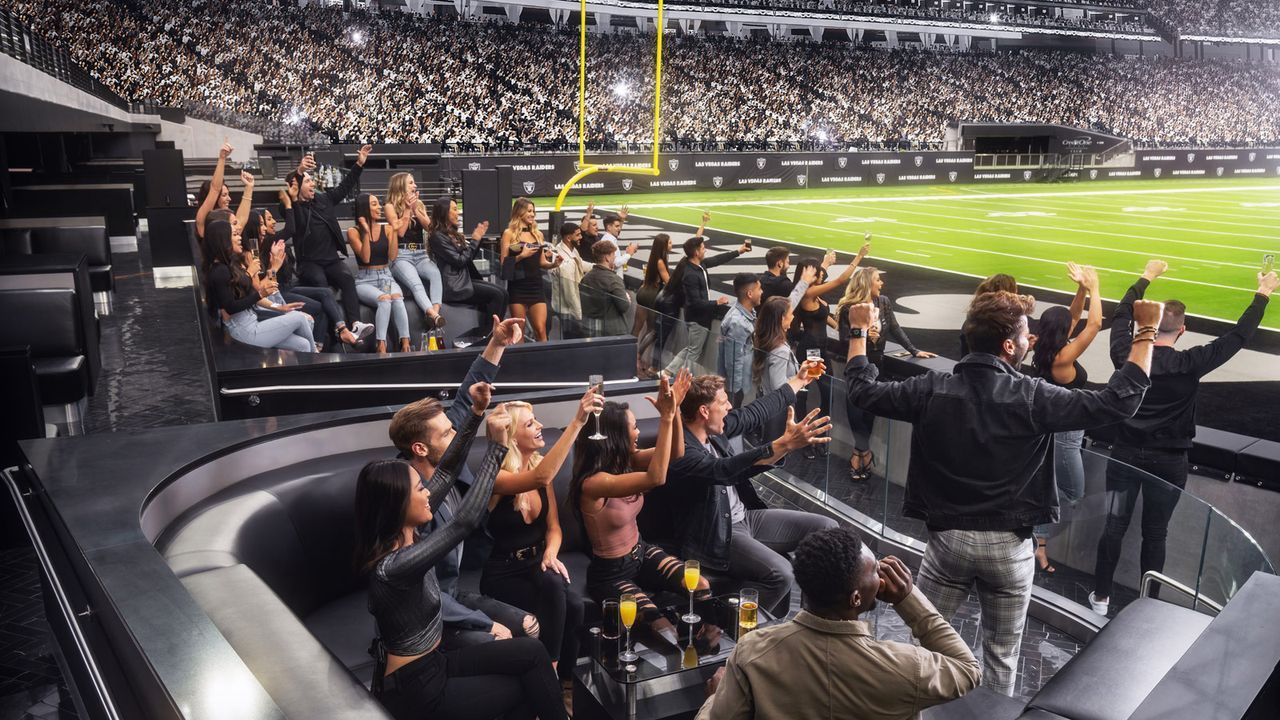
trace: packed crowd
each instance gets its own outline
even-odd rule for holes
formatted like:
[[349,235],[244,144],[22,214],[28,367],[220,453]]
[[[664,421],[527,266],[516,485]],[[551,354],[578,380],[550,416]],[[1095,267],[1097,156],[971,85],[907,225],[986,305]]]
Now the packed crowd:
[[[343,14],[339,9],[285,7],[244,0],[223,3],[146,0],[81,3],[70,0],[3,0],[38,34],[67,47],[94,76],[126,97],[177,105],[195,103],[322,131],[335,141],[442,142],[464,149],[563,148],[576,141],[577,34],[537,26],[450,21],[397,12]],[[1200,144],[1253,145],[1280,140],[1280,79],[1266,64],[1122,57],[1041,51],[971,53],[867,49],[841,44],[776,42],[681,35],[666,42],[663,97],[664,137],[692,146],[775,143],[859,148],[940,143],[948,120],[1046,122],[1106,129],[1143,145]],[[588,138],[602,148],[652,140],[652,38],[624,35],[591,35],[588,54]]]
[[1148,2],[1152,14],[1162,20],[1179,35],[1197,35],[1244,38],[1280,38],[1280,5],[1270,0],[1210,0],[1206,3],[1192,0],[1180,0],[1176,2]]
[[[873,238],[842,268],[833,254],[793,259],[787,247],[771,248],[759,273],[736,274],[733,298],[715,297],[707,271],[752,249],[709,253],[705,224],[677,246],[667,234],[653,236],[640,289],[630,292],[618,273],[640,245],[627,237],[627,208],[597,218],[593,208],[545,238],[531,201],[517,199],[501,237],[496,284],[474,266],[483,224],[464,235],[455,203],[443,197],[426,210],[409,178],[392,181],[388,197],[357,196],[355,225],[343,233],[335,215],[372,150],[366,145],[342,185],[317,193],[304,159],[281,198],[287,226],[250,212],[247,226],[233,213],[219,173],[203,192],[198,221],[212,306],[236,338],[261,345],[268,334],[301,351],[315,347],[303,312],[278,306],[259,318],[252,306],[278,291],[278,272],[289,262],[325,292],[383,305],[404,297],[398,282],[442,290],[444,302],[476,305],[492,316],[490,333],[448,408],[432,397],[400,408],[387,429],[400,457],[370,462],[355,481],[358,563],[369,572],[369,608],[376,620],[374,693],[395,718],[563,718],[572,712],[572,678],[586,611],[578,582],[631,663],[632,631],[652,645],[679,641],[677,622],[660,607],[663,592],[688,599],[690,626],[698,605],[729,592],[738,599],[742,636],[711,683],[698,718],[839,716],[904,719],[983,684],[997,693],[1013,693],[1035,569],[1052,572],[1046,540],[1061,508],[1083,495],[1082,431],[1119,422],[1106,485],[1113,498],[1098,546],[1091,606],[1107,614],[1124,537],[1140,493],[1143,497],[1141,572],[1162,570],[1168,524],[1187,479],[1198,379],[1232,358],[1254,335],[1280,278],[1259,272],[1257,293],[1229,333],[1187,352],[1174,348],[1185,331],[1185,305],[1143,299],[1168,266],[1152,259],[1113,311],[1109,342],[1115,371],[1101,389],[1091,389],[1079,358],[1102,333],[1102,288],[1094,268],[1067,264],[1078,290],[1070,306],[1046,309],[1030,335],[1031,298],[1007,274],[986,278],[975,291],[961,329],[966,358],[950,374],[930,372],[899,383],[878,377],[889,338],[923,358],[896,321],[881,272],[868,264]],[[894,557],[876,558],[855,533],[825,515],[767,507],[752,478],[798,453],[821,457],[830,438],[830,385],[842,353],[849,426],[855,437],[849,471],[854,481],[868,478],[876,464],[867,440],[878,417],[914,424],[903,514],[927,522],[929,540],[917,575]],[[537,408],[521,401],[489,406],[506,348],[545,337],[548,318],[559,320],[567,336],[638,334],[637,373],[656,379],[655,432],[644,439],[633,408],[606,399],[596,378],[555,440],[545,439]],[[482,524],[493,543],[476,592],[458,587],[461,544]],[[919,645],[880,641],[858,620],[880,601],[894,606]],[[948,622],[972,590],[979,596],[983,626],[981,662]],[[560,557],[564,523],[580,523],[590,548],[586,577],[574,577]],[[484,423],[489,446],[472,468],[466,461]],[[552,483],[562,467],[571,469],[566,501],[559,499]],[[347,275],[339,253],[356,253],[360,276]],[[270,250],[272,271],[261,272],[253,247]],[[359,333],[339,319],[335,330],[351,343]],[[402,271],[388,269],[401,252],[411,254]],[[707,360],[711,333],[720,333],[710,366]],[[802,591],[802,609],[792,616],[791,597]],[[828,341],[828,327],[839,328],[839,346]],[[418,311],[434,314],[429,293]],[[1170,484],[1155,487],[1146,472]]]

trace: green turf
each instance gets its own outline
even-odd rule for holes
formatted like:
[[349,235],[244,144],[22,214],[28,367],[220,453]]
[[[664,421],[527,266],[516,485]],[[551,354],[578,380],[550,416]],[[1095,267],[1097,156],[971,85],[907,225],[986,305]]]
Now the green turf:
[[[593,198],[603,210],[628,202],[634,215],[696,225],[703,209],[712,211],[711,228],[771,239],[853,251],[860,246],[865,230],[874,233],[872,258],[980,276],[1004,271],[1028,286],[1071,291],[1075,287],[1064,275],[1067,260],[1092,265],[1099,269],[1104,297],[1117,300],[1151,257],[1168,260],[1170,271],[1153,286],[1152,298],[1181,298],[1195,315],[1234,320],[1249,302],[1264,253],[1280,252],[1280,180],[1168,180],[1097,182],[1054,185],[1032,184],[733,191],[612,196]],[[1267,315],[1262,325],[1280,329],[1280,311]],[[569,206],[580,207],[584,200],[570,197]]]

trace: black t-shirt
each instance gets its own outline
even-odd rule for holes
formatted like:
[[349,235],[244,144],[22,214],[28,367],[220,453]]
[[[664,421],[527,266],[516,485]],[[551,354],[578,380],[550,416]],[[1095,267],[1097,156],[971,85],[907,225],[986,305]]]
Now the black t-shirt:
[[762,291],[762,296],[761,303],[772,297],[789,297],[794,288],[794,283],[784,275],[774,275],[769,272],[764,272],[759,275]]

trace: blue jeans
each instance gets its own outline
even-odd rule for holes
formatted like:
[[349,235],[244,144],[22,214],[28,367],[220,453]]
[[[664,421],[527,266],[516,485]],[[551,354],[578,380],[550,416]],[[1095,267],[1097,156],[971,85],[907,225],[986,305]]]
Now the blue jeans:
[[443,283],[439,268],[428,256],[426,251],[400,249],[391,268],[394,279],[403,287],[408,289],[419,309],[425,313],[443,302]]
[[358,297],[364,305],[375,308],[375,336],[377,341],[386,342],[389,324],[393,313],[400,338],[408,338],[410,334],[407,313],[402,296],[385,300],[379,299],[385,296],[400,296],[403,292],[393,279],[391,271],[385,268],[377,269],[364,268],[360,270],[356,280],[356,289]]
[[[1061,504],[1064,499],[1067,504],[1073,505],[1083,496],[1085,479],[1082,451],[1085,430],[1055,432],[1055,479]],[[1044,524],[1034,527],[1035,538],[1048,538],[1052,524]]]
[[257,347],[289,349],[300,352],[316,352],[310,319],[302,312],[290,312],[260,321],[252,308],[231,316],[224,324],[232,338],[240,342]]

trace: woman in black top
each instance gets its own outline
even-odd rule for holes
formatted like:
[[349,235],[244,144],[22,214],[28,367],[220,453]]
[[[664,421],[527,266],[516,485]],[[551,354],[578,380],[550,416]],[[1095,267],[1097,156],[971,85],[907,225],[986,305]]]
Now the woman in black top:
[[508,280],[507,289],[509,300],[510,317],[527,319],[536,340],[544,343],[547,339],[547,294],[543,279],[543,270],[555,268],[561,264],[563,257],[553,252],[545,242],[536,222],[536,207],[532,201],[522,197],[514,201],[508,226],[500,238],[500,259],[503,277]]
[[[870,265],[859,269],[849,283],[838,307],[840,343],[847,344],[850,330],[848,311],[852,305],[869,302],[873,304],[878,314],[878,320],[871,330],[866,343],[868,361],[882,369],[886,337],[890,336],[915,358],[934,358],[936,354],[918,350],[897,322],[892,307],[892,301],[881,293],[884,284],[881,271]],[[854,442],[854,449],[850,459],[850,475],[853,480],[866,480],[875,462],[870,447],[870,437],[874,427],[875,415],[848,403],[847,411]]]
[[356,197],[355,212],[357,227],[348,229],[347,238],[355,253],[359,270],[355,280],[356,291],[362,304],[375,309],[375,332],[377,353],[386,353],[388,328],[393,316],[399,335],[401,352],[410,351],[410,329],[402,291],[390,270],[390,264],[396,261],[398,249],[394,226],[383,222],[381,204],[376,197],[364,192]]
[[433,203],[431,211],[431,234],[429,240],[429,254],[441,269],[445,302],[471,305],[491,316],[503,317],[507,303],[505,291],[493,284],[483,281],[472,263],[479,251],[479,243],[488,227],[488,222],[482,222],[475,228],[470,239],[463,236],[459,229],[459,214],[456,202],[448,197],[441,197]]
[[[370,572],[369,607],[374,618],[385,660],[373,688],[385,708],[398,720],[434,718],[489,720],[496,717],[558,719],[565,718],[551,666],[544,649],[534,638],[516,638],[446,652],[439,649],[443,625],[439,588],[432,567],[478,526],[506,448],[491,442],[468,493],[456,510],[453,521],[425,536],[420,530],[455,483],[489,401],[486,392],[476,392],[470,413],[450,444],[431,478],[424,484],[409,464],[400,460],[379,460],[365,466],[358,477],[355,500],[358,567]],[[490,437],[501,437],[511,420],[500,406],[489,418],[487,431]]]
[[559,557],[562,535],[553,480],[567,459],[574,442],[592,412],[603,407],[603,398],[592,389],[581,400],[577,413],[545,456],[539,452],[545,447],[541,425],[528,402],[505,402],[512,421],[502,441],[509,451],[494,484],[487,529],[494,542],[480,581],[481,593],[533,613],[539,624],[538,635],[557,669],[563,685],[571,691],[572,673],[578,654],[578,633],[583,617],[582,597],[568,588],[571,578]]
[[[1044,311],[1039,320],[1032,364],[1032,373],[1067,389],[1081,389],[1087,385],[1087,373],[1078,360],[1100,332],[1103,320],[1103,311],[1097,272],[1094,268],[1068,263],[1069,276],[1078,283],[1078,290],[1070,308],[1055,306]],[[1082,453],[1084,430],[1055,432],[1055,478],[1060,496],[1071,506],[1083,496],[1085,475]],[[1036,540],[1036,557],[1039,568],[1047,573],[1056,572],[1047,555],[1047,541],[1051,525],[1035,526],[1033,533]],[[1073,336],[1083,311],[1086,295],[1089,299],[1089,312],[1086,326]]]
[[[657,375],[658,356],[671,328],[671,322],[663,322],[657,305],[659,296],[670,279],[670,271],[668,261],[671,248],[670,236],[664,232],[655,236],[648,261],[644,267],[644,275],[641,286],[636,293],[636,300],[634,333],[639,339],[637,350],[637,376],[641,379],[654,379]],[[654,357],[650,358],[650,353],[656,346]]]
[[279,288],[274,278],[261,276],[257,258],[247,269],[243,264],[241,244],[228,221],[215,220],[205,227],[205,278],[209,311],[216,313],[233,339],[256,347],[289,349],[301,352],[316,352],[310,321],[302,312],[289,312],[267,319],[260,320],[254,310],[259,300],[276,292]]

